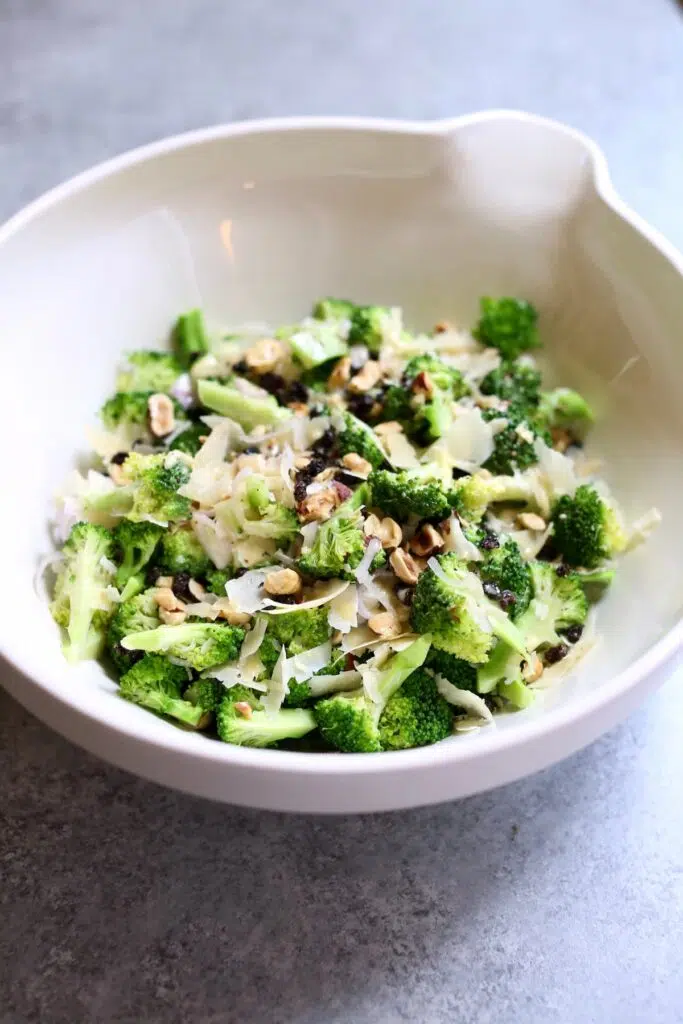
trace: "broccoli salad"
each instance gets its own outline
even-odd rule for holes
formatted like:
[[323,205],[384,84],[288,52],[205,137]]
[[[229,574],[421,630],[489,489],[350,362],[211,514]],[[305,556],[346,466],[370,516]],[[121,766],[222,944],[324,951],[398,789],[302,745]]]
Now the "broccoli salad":
[[178,317],[167,351],[130,351],[90,435],[96,469],[73,473],[59,496],[55,528],[62,549],[48,560],[54,579],[50,608],[70,663],[99,658],[117,679],[120,696],[178,724],[233,744],[312,751],[377,752],[425,746],[493,721],[495,713],[521,710],[586,648],[588,611],[613,581],[616,558],[645,536],[658,519],[655,509],[630,529],[582,445],[594,418],[589,402],[568,387],[545,390],[533,355],[540,345],[536,310],[528,301],[483,297],[479,320],[469,332],[442,321],[429,334],[410,333],[398,309],[324,298],[302,322],[274,330],[256,326],[212,336],[199,309]]

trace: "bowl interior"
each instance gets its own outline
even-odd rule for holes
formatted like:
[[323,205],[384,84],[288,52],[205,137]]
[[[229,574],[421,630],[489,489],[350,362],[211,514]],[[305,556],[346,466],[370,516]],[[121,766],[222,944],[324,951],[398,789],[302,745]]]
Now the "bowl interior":
[[[408,324],[419,328],[444,317],[465,325],[475,320],[479,295],[505,293],[526,296],[539,306],[549,372],[587,392],[602,414],[587,451],[605,458],[605,475],[630,517],[658,505],[664,521],[647,546],[626,558],[598,620],[603,640],[574,676],[551,691],[535,709],[502,720],[502,732],[599,688],[670,630],[683,613],[683,581],[674,568],[683,557],[683,535],[678,526],[683,428],[683,280],[669,261],[610,207],[598,193],[590,150],[572,134],[532,122],[496,119],[450,129],[330,126],[208,134],[163,147],[64,189],[0,236],[0,336],[7,382],[0,415],[6,443],[3,510],[6,544],[0,645],[29,675],[82,709],[151,737],[167,736],[174,727],[116,699],[113,686],[95,664],[68,670],[62,661],[56,630],[34,589],[35,565],[51,545],[46,525],[52,495],[85,446],[84,429],[110,390],[118,357],[129,348],[164,344],[171,321],[184,308],[200,303],[215,327],[247,320],[282,322],[305,314],[315,298],[328,293],[404,306]],[[198,749],[209,741],[181,733],[180,743]]]

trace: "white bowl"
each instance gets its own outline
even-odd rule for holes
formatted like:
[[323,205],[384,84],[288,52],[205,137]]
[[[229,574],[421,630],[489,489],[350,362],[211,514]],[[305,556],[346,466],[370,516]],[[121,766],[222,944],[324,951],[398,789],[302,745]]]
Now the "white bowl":
[[[593,740],[634,708],[663,678],[683,639],[679,468],[683,451],[683,258],[624,206],[610,185],[604,158],[592,141],[559,124],[519,113],[493,112],[432,124],[323,119],[238,124],[172,138],[115,159],[59,187],[16,216],[0,232],[0,333],[6,377],[0,416],[3,438],[3,583],[0,601],[0,650],[24,675],[6,672],[8,688],[27,708],[76,743],[134,773],[212,799],[274,809],[324,812],[372,811],[435,803],[497,786],[553,763]],[[84,445],[84,428],[111,387],[117,357],[125,349],[163,343],[173,317],[187,307],[200,303],[214,324],[258,319],[280,322],[306,314],[314,298],[329,293],[404,306],[409,324],[423,327],[441,318],[472,324],[480,294],[524,295],[539,306],[548,358],[563,382],[584,388],[602,411],[591,447],[606,456],[606,475],[629,515],[658,504],[664,523],[646,547],[627,558],[598,620],[604,641],[576,672],[531,710],[499,719],[495,727],[419,750],[373,755],[312,755],[232,747],[182,730],[116,697],[115,686],[94,663],[71,668],[63,661],[56,629],[33,587],[37,560],[50,547],[46,525],[52,495]]]

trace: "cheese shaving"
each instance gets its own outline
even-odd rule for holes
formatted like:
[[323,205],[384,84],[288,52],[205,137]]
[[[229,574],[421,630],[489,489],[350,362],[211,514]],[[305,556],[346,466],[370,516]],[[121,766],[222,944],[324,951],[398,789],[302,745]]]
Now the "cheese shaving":
[[435,679],[438,691],[445,700],[452,705],[473,714],[479,719],[486,723],[493,723],[493,717],[492,713],[480,695],[457,687],[439,674],[435,674]]

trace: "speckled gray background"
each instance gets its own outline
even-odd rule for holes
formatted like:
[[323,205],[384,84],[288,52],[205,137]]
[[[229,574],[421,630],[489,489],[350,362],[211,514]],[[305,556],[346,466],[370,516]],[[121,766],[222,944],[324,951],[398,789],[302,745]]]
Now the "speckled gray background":
[[[675,678],[625,725],[561,766],[495,793],[439,808],[363,818],[319,819],[240,811],[173,794],[108,767],[51,734],[4,695],[0,696],[0,1024],[98,1022],[210,1024],[446,1024],[672,1024],[683,1020],[683,830],[681,804],[683,699]],[[555,116],[586,130],[604,145],[618,186],[635,207],[683,247],[683,22],[675,5],[664,0],[264,0],[116,0],[0,0],[0,215],[7,215],[47,187],[96,161],[165,134],[221,120],[293,113],[340,113],[433,117],[493,106],[516,106]]]

